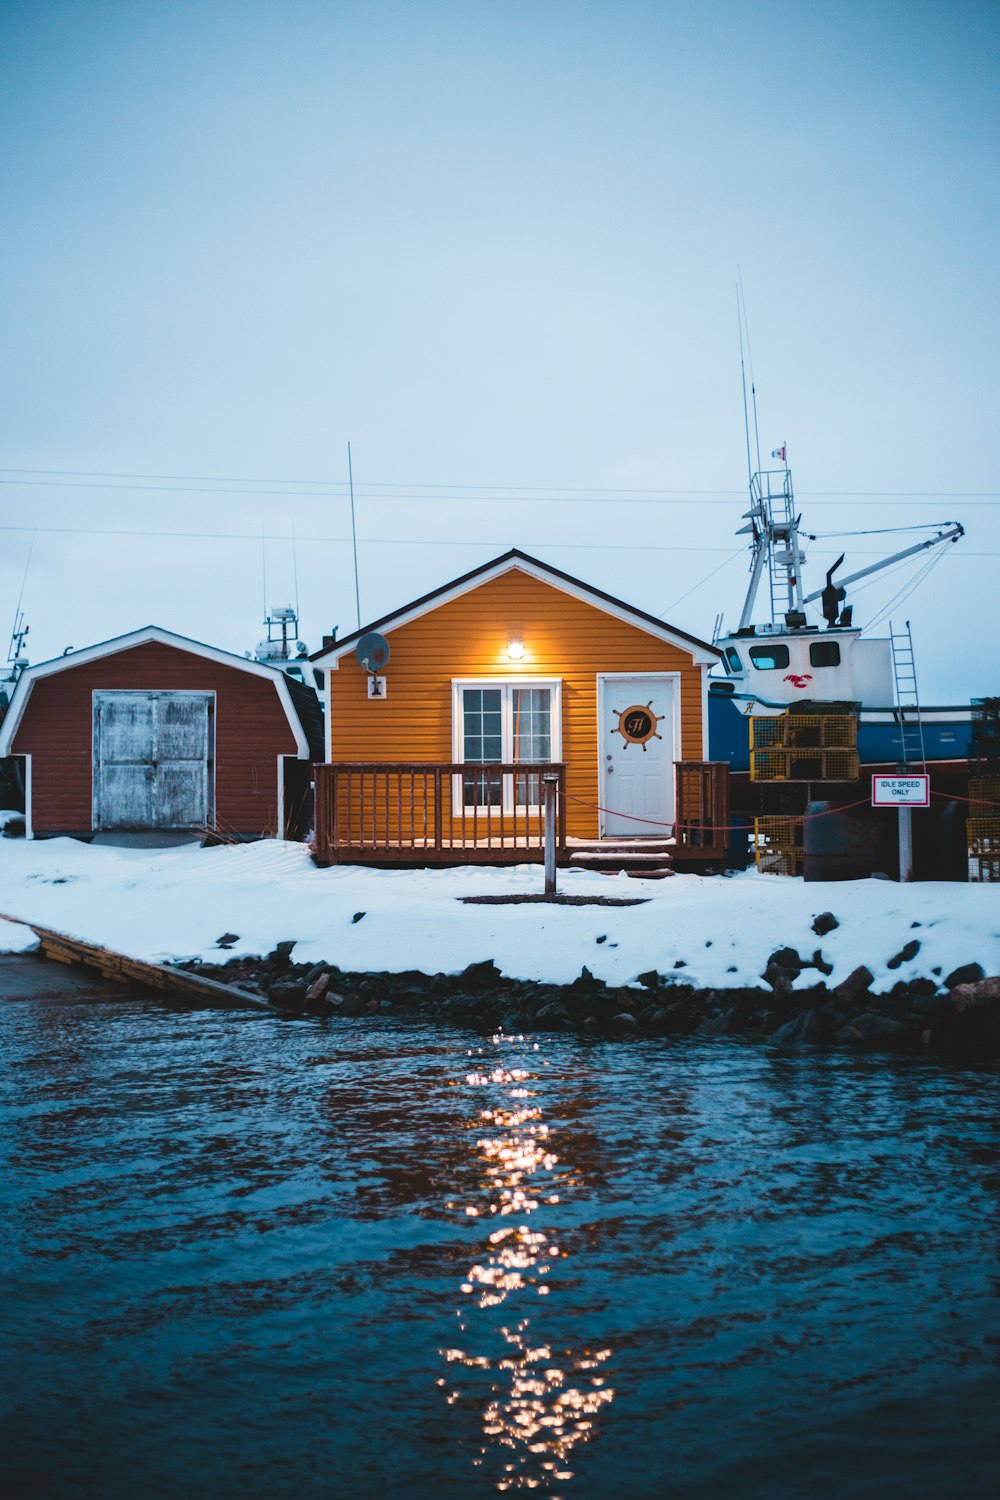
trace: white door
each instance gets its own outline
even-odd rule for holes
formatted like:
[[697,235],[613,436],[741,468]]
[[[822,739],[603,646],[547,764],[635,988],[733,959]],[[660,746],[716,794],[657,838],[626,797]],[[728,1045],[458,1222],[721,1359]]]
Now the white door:
[[610,674],[598,678],[598,701],[600,770],[601,834],[605,837],[671,837],[674,812],[674,771],[679,685],[675,674],[628,675]]
[[109,692],[94,694],[94,829],[101,830],[193,828],[207,824],[210,796],[212,695],[207,693],[157,692],[145,693]]

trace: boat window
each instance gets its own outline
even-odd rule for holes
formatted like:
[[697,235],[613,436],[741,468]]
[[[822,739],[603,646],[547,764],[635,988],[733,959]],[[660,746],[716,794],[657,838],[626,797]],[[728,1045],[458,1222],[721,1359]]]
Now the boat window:
[[789,666],[789,652],[788,647],[782,644],[777,643],[751,647],[749,651],[751,660],[758,669],[780,669]]
[[840,644],[835,641],[820,641],[810,643],[809,650],[810,664],[816,667],[835,667],[840,665],[841,661]]
[[741,673],[743,670],[743,666],[740,656],[734,647],[727,647],[725,650],[725,658],[730,670],[735,673]]

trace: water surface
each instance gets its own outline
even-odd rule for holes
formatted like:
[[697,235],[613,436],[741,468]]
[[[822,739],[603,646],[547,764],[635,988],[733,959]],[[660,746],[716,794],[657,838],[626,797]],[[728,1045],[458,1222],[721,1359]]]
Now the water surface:
[[590,1042],[567,1037],[497,1038],[394,1022],[297,1020],[230,1012],[180,1010],[115,991],[0,1004],[0,1150],[3,1190],[0,1412],[5,1477],[15,1496],[302,1500],[330,1496],[472,1497],[523,1490],[574,1500],[607,1497],[987,1496],[1000,1492],[997,1421],[1000,1349],[1000,1073],[908,1059],[784,1054],[734,1041]]

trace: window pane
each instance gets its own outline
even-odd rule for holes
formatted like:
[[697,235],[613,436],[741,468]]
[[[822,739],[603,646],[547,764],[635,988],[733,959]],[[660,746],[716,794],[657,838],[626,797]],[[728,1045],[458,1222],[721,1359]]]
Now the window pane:
[[840,664],[841,656],[839,643],[835,641],[821,641],[810,644],[809,653],[811,665],[821,667],[835,667]]
[[551,694],[549,688],[522,688],[516,687],[512,689],[513,723],[512,759],[516,762],[542,762],[551,760]]
[[[463,760],[471,762],[496,761],[502,759],[502,688],[464,688],[462,697],[463,715]],[[480,792],[466,788],[469,795],[479,796]]]
[[466,808],[491,806],[496,807],[500,805],[502,780],[500,773],[485,771],[469,771],[463,774],[463,803]]
[[749,654],[752,661],[758,669],[779,669],[789,666],[789,653],[788,646],[776,643],[768,646],[757,646],[749,648]]

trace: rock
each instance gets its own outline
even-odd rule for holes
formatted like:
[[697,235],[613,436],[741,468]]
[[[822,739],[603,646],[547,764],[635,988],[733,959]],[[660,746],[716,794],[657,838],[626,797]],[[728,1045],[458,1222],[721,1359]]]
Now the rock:
[[977,983],[985,978],[985,972],[979,963],[968,963],[957,968],[944,978],[943,984],[949,991],[961,985]]
[[597,936],[595,940],[596,944],[601,944],[605,943],[607,939],[607,934],[603,935]]
[[674,969],[678,969],[682,968],[687,967],[687,962],[681,959],[677,959],[674,964]]
[[550,1025],[554,1023],[562,1024],[569,1021],[569,1015],[565,1007],[557,1001],[553,1001],[542,1006],[537,1012],[535,1018],[536,1022],[543,1022]]
[[660,976],[656,971],[651,970],[637,976],[637,982],[645,987],[649,989],[657,989],[660,984]]
[[839,985],[835,986],[832,992],[833,998],[842,1005],[850,1005],[855,1003],[869,988],[875,977],[867,967],[862,965],[851,972]]
[[909,962],[916,956],[920,949],[920,942],[915,938],[906,943],[900,951],[887,961],[887,967],[892,970],[899,968],[904,962]]
[[785,971],[793,978],[799,974],[803,967],[803,963],[796,949],[788,947],[783,947],[773,952],[769,957],[767,964],[768,969],[774,967]]
[[594,976],[586,966],[582,966],[580,975],[571,983],[570,988],[575,991],[586,991],[588,992],[601,987],[603,982],[596,980]]
[[230,932],[226,932],[216,941],[216,946],[220,948],[227,949],[232,947],[234,943],[238,941],[238,935]]
[[638,1023],[635,1017],[627,1012],[620,1012],[611,1017],[611,1025],[620,1031],[627,1032],[635,1032],[638,1028]]
[[852,1045],[892,1045],[911,1041],[911,1033],[905,1025],[886,1016],[871,1012],[864,1012],[854,1018],[834,1036],[836,1041]]
[[784,1045],[800,1045],[811,1039],[811,1035],[816,1028],[816,1009],[808,1009],[777,1028],[771,1035],[771,1040],[777,1044]]
[[684,1001],[677,1001],[665,1008],[659,1025],[665,1033],[690,1034],[695,1031],[701,1020],[700,1013],[693,1009],[689,1003]]
[[2,831],[2,836],[8,838],[20,838],[25,836],[26,828],[25,818],[21,816],[9,818],[3,826]]
[[812,924],[812,931],[819,936],[823,936],[839,927],[839,921],[831,912],[827,911],[817,915]]
[[793,982],[800,970],[787,968],[770,960],[761,977],[770,985],[775,995],[784,998],[791,996],[793,992]]
[[494,986],[501,980],[501,975],[493,960],[492,959],[468,965],[461,975],[463,985],[473,988],[485,988],[489,986]]
[[812,959],[812,966],[824,975],[828,975],[833,972],[833,965],[824,960],[821,950],[815,950]]
[[693,1035],[697,1037],[709,1037],[723,1034],[725,1029],[725,1013],[705,1017],[694,1029]]
[[953,988],[947,997],[948,1006],[955,1013],[959,1015],[977,1011],[986,1012],[1000,1006],[1000,977],[988,977],[975,982],[961,984]]
[[323,998],[329,986],[330,976],[328,972],[324,971],[308,987],[304,998],[306,1002],[313,1002]]
[[282,972],[290,967],[290,955],[295,945],[294,940],[286,940],[278,943],[265,960],[265,964],[271,973],[277,974]]
[[274,982],[267,990],[267,998],[270,1003],[284,1010],[300,1010],[306,993],[306,986],[300,981],[292,980]]
[[356,924],[365,917],[366,913],[365,911],[359,911],[354,913],[351,919],[352,924]]

